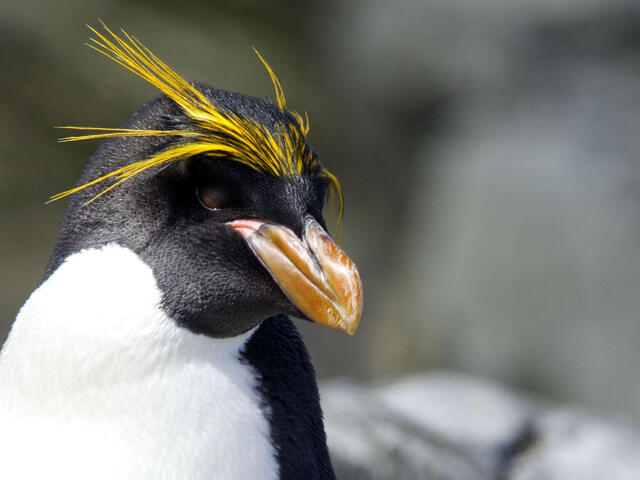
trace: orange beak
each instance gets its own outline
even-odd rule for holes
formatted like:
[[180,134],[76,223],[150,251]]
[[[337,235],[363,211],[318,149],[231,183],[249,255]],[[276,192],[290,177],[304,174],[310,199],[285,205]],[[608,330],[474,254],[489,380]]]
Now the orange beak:
[[253,219],[236,220],[226,224],[242,235],[251,249],[292,303],[309,319],[326,326],[340,329],[350,334],[356,333],[362,310],[362,286],[357,268],[350,259],[333,241],[317,221],[309,217],[306,222],[302,239],[298,238],[290,228]]

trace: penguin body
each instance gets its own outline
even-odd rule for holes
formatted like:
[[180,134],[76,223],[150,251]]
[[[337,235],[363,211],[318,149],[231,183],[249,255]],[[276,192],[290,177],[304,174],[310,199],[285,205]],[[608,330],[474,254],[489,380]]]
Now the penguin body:
[[[287,110],[280,85],[269,67],[279,104],[198,84],[188,84],[128,34],[124,41],[108,30],[111,40],[94,31],[109,56],[158,87],[165,94],[141,107],[121,129],[97,129],[99,133],[70,139],[107,138],[88,163],[77,187],[61,195],[72,194],[43,281],[20,311],[0,355],[0,477],[15,480],[66,479],[180,480],[287,479],[330,480],[335,478],[328,453],[315,374],[303,341],[287,314],[354,333],[362,308],[361,284],[355,265],[327,234],[322,212],[330,187],[339,183],[322,165],[308,142],[301,117]],[[113,181],[106,191],[101,184],[105,179]]]

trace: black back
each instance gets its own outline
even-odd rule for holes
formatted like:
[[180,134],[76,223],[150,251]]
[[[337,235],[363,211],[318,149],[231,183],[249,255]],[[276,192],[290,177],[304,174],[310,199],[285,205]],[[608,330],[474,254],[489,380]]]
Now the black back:
[[292,321],[283,314],[265,320],[251,337],[242,353],[242,357],[259,373],[259,391],[263,399],[271,430],[271,438],[276,448],[281,480],[327,480],[335,478],[328,451],[314,369],[301,337]]

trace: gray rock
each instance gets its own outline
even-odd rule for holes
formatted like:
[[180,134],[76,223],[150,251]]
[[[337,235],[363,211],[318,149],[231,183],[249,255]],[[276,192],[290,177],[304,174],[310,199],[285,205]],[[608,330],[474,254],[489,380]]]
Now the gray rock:
[[515,460],[508,479],[519,480],[636,480],[640,478],[640,430],[620,422],[609,421],[591,416],[583,412],[567,409],[545,412],[535,423],[533,435],[534,443]]
[[490,477],[478,475],[478,467],[470,456],[436,433],[411,422],[389,409],[376,398],[373,391],[347,384],[333,384],[324,390],[323,395],[327,433],[338,478],[345,480],[373,479],[378,480],[394,479],[403,480],[424,478],[444,480],[480,480]]
[[511,446],[517,443],[527,430],[535,408],[533,402],[495,383],[466,375],[440,372],[427,375],[418,375],[406,377],[387,386],[377,389],[375,393],[389,410],[406,421],[433,433],[469,456],[479,468],[493,477],[498,473]]
[[423,479],[428,480],[627,480],[640,478],[640,428],[615,420],[608,420],[578,409],[550,407],[538,400],[529,398],[492,382],[460,374],[438,372],[403,378],[387,385],[366,387],[343,380],[323,384],[322,393],[328,439],[338,478],[345,480]]

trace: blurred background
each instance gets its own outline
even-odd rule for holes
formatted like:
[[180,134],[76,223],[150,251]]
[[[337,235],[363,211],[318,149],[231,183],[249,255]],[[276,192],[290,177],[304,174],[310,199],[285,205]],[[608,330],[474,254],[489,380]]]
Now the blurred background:
[[17,311],[41,279],[66,202],[45,206],[48,197],[73,185],[97,143],[57,144],[55,125],[119,126],[144,102],[158,95],[150,86],[82,45],[90,35],[84,24],[97,25],[99,17],[113,28],[124,27],[187,78],[205,81],[214,86],[263,97],[273,95],[269,77],[250,48],[256,46],[276,70],[292,108],[310,114],[311,138],[323,161],[341,180],[347,196],[342,245],[360,267],[365,289],[365,312],[356,337],[307,324],[301,326],[320,377],[346,376],[380,382],[405,373],[445,368],[493,378],[534,394],[640,418],[640,3],[635,0],[508,0],[302,1],[91,1],[2,0],[0,10],[0,343],[4,340]]

